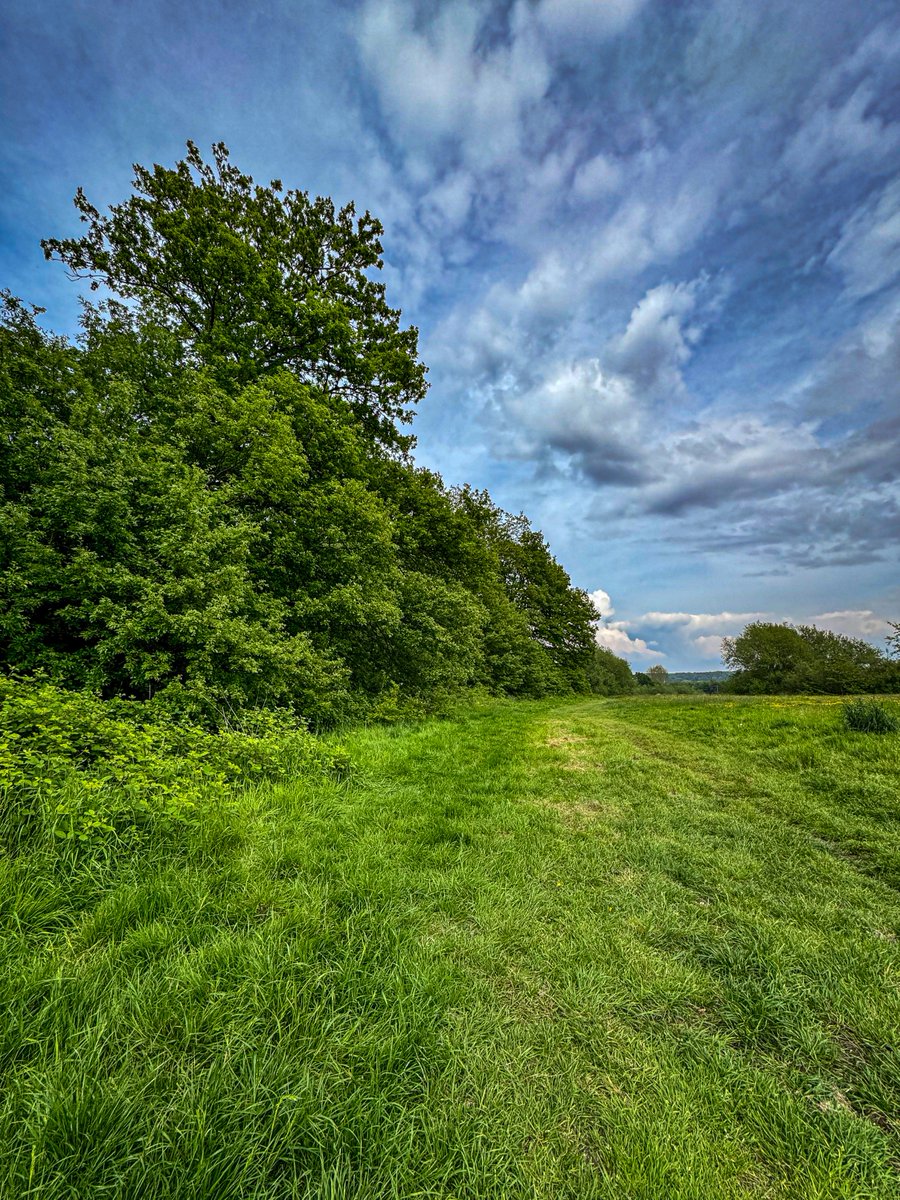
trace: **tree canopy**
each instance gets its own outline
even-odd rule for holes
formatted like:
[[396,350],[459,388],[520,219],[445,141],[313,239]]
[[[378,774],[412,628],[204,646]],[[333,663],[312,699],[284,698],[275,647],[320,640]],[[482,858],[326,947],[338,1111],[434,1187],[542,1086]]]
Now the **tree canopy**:
[[382,267],[381,224],[368,211],[358,217],[352,202],[337,210],[332,200],[293,189],[285,191],[279,179],[261,187],[232,164],[225,144],[214,145],[210,164],[190,141],[187,156],[173,168],[134,166],[133,194],[103,215],[79,188],[74,202],[87,231],[81,237],[43,240],[44,256],[65,262],[72,276],[138,305],[140,319],[172,331],[188,361],[213,366],[219,374],[245,384],[284,367],[297,378],[346,400],[371,434],[394,445],[398,440],[394,422],[411,419],[411,407],[426,394],[425,369],[417,357],[417,329],[401,329],[399,311],[387,305],[384,285],[370,274]]

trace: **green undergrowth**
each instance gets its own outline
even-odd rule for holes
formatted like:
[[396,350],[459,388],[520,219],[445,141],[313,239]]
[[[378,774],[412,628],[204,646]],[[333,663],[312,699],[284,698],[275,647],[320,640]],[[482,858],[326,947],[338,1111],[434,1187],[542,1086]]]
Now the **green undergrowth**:
[[177,829],[152,825],[139,847],[41,837],[3,857],[0,891],[5,928],[0,1035],[0,1195],[21,1198],[355,1198],[721,1200],[735,1197],[894,1198],[900,1182],[900,865],[897,804],[900,742],[845,731],[838,706],[803,700],[662,697],[612,701],[488,703],[447,719],[357,729],[341,737],[353,771],[253,787]]
[[103,700],[87,692],[68,691],[39,676],[21,679],[0,676],[0,838],[8,850],[31,848],[48,835],[91,844],[135,844],[152,831],[206,820],[211,810],[235,803],[242,790],[255,784],[346,770],[346,756],[336,747],[327,748],[293,715],[275,710],[245,710],[235,722],[213,730],[178,721],[149,704]]

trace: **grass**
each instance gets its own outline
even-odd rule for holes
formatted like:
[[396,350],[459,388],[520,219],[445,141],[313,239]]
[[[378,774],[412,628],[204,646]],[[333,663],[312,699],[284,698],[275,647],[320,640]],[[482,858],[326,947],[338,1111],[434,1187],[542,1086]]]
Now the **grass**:
[[343,740],[357,767],[354,779],[248,792],[240,811],[212,816],[198,829],[128,854],[49,847],[0,863],[4,929],[0,1042],[0,1195],[18,1200],[353,1198],[580,1198],[725,1200],[732,1197],[895,1197],[900,1189],[900,878],[898,737],[847,733],[830,702],[675,698],[493,705],[448,721],[356,730]]

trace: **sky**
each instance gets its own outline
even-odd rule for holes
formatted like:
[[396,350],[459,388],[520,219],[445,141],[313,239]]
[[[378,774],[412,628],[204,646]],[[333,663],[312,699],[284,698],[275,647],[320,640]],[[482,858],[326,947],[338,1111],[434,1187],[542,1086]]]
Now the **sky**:
[[880,644],[900,609],[900,10],[895,0],[321,0],[141,0],[28,0],[0,11],[0,285],[45,308],[45,325],[70,335],[77,330],[77,289],[59,264],[44,263],[39,240],[76,233],[75,188],[101,208],[129,194],[132,162],[174,164],[189,137],[203,147],[224,139],[241,170],[369,209],[383,221],[387,296],[417,328],[431,386],[414,424],[417,461],[454,482],[486,487],[504,509],[527,512],[576,583],[593,594],[603,615],[597,638],[641,668],[717,670],[722,639],[756,619],[813,623]]

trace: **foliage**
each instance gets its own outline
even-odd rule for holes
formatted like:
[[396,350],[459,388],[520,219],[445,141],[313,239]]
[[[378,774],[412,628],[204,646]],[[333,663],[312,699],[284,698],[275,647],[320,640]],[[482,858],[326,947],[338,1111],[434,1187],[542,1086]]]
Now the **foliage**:
[[635,679],[630,664],[606,647],[597,645],[594,650],[591,664],[588,670],[588,679],[591,691],[596,694],[610,696],[626,695],[635,689]]
[[723,639],[723,661],[735,673],[725,686],[726,691],[757,693],[798,692],[832,694],[890,690],[893,676],[888,660],[874,647],[864,640],[808,626],[755,622],[748,625],[738,637]]
[[789,691],[788,685],[804,655],[804,643],[798,631],[789,625],[760,622],[749,623],[738,637],[723,639],[722,658],[727,668],[741,674],[730,682],[729,690],[764,691]]
[[7,295],[0,335],[0,669],[46,673],[68,687],[147,702],[216,728],[228,713],[263,707],[287,708],[321,728],[396,703],[428,712],[453,692],[472,687],[521,696],[587,690],[595,611],[524,517],[504,513],[485,492],[447,488],[436,474],[415,468],[406,454],[411,441],[396,428],[425,390],[414,330],[403,330],[372,274],[380,265],[380,225],[304,193],[254,185],[216,146],[209,166],[193,145],[175,169],[135,167],[135,194],[103,216],[79,192],[75,203],[88,228],[84,237],[46,240],[45,251],[114,297],[85,308],[82,336],[76,345],[42,332],[31,310]]
[[152,823],[192,820],[199,806],[224,803],[241,787],[264,780],[295,778],[345,766],[339,751],[330,752],[289,714],[274,710],[246,711],[239,723],[213,734],[196,726],[152,720],[152,707],[128,702],[105,702],[88,693],[64,690],[39,677],[26,680],[0,677],[0,798],[3,836],[16,843],[45,831],[83,842],[105,835],[132,838]]
[[900,723],[884,704],[876,700],[857,699],[843,705],[843,718],[845,727],[853,732],[887,733],[897,732]]
[[212,366],[221,377],[247,383],[286,367],[297,378],[344,398],[371,433],[390,444],[401,445],[393,421],[410,419],[409,406],[425,395],[425,368],[417,361],[417,330],[399,328],[400,312],[387,306],[384,285],[368,274],[382,266],[381,225],[369,212],[358,218],[352,203],[336,211],[332,200],[284,189],[277,179],[265,188],[232,165],[225,144],[214,145],[211,165],[189,141],[187,157],[173,168],[134,166],[134,194],[102,215],[79,188],[74,203],[88,231],[79,238],[48,238],[42,243],[46,257],[62,260],[74,276],[139,305],[142,319],[173,332],[186,359]]

